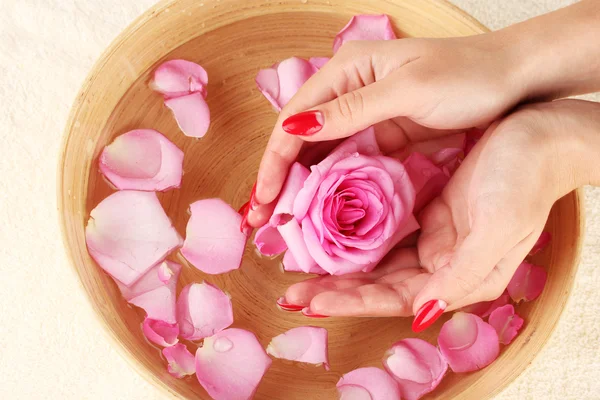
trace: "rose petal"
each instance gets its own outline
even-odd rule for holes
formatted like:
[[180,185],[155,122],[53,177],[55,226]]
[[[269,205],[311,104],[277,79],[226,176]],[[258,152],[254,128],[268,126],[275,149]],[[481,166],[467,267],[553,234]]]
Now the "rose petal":
[[172,188],[180,187],[182,175],[183,152],[159,132],[147,129],[141,129],[128,132],[119,136],[109,145],[105,147],[100,157],[99,163],[102,174],[118,189],[123,190],[128,189],[150,191],[165,191]]
[[277,111],[280,111],[289,101],[303,84],[317,71],[317,67],[308,61],[297,57],[292,57],[275,64],[270,68],[259,71],[255,80],[260,91],[269,101]]
[[176,323],[175,305],[176,299],[175,290],[176,280],[173,280],[173,284],[166,286],[162,286],[133,298],[128,302],[146,311],[147,318],[164,321],[170,323]]
[[419,153],[413,153],[404,161],[404,165],[413,184],[416,193],[416,197],[414,207],[414,212],[417,213],[425,207],[431,200],[440,195],[449,180],[449,176],[425,156]]
[[269,223],[275,227],[284,223],[282,220],[282,215],[287,214],[292,214],[293,210],[294,202],[299,192],[302,188],[310,172],[306,167],[296,162],[290,168],[287,178],[283,187]]
[[282,262],[283,269],[287,272],[305,272],[311,274],[324,275],[328,273],[321,268],[316,264],[316,263],[309,268],[308,271],[303,271],[298,264],[289,250],[284,255]]
[[266,256],[275,256],[280,254],[287,250],[287,246],[281,235],[277,229],[269,224],[267,224],[257,230],[254,239],[254,243],[260,253]]
[[277,358],[306,363],[324,365],[326,370],[329,370],[328,355],[328,333],[326,329],[318,327],[307,326],[292,329],[284,333],[273,338],[267,348],[267,353]]
[[223,330],[230,326],[233,322],[233,313],[231,299],[223,292],[218,288],[206,282],[201,283],[193,283],[186,286],[181,292],[177,301],[177,321],[179,325],[181,337],[188,340],[197,340],[205,338]]
[[[167,260],[152,268],[138,280],[134,284],[127,286],[116,280],[115,281],[123,297],[128,301],[145,293],[147,293],[166,285],[175,293],[177,281],[182,267],[178,264]],[[165,276],[163,270],[171,271],[168,279],[164,281]]]
[[308,61],[310,62],[309,63],[313,65],[317,70],[322,68],[330,59],[329,57],[311,57]]
[[517,335],[523,325],[524,321],[518,314],[516,314],[513,306],[509,304],[498,308],[491,313],[489,320],[489,324],[495,328],[499,338],[499,342],[505,345],[509,345]]
[[297,266],[304,272],[309,273],[309,271],[319,268],[319,266],[311,255],[307,247],[307,244],[303,237],[302,229],[295,218],[286,223],[277,227],[278,230],[288,246],[288,252],[296,262]]
[[474,314],[482,318],[488,317],[492,312],[498,308],[508,304],[510,300],[510,296],[505,291],[498,299],[491,301],[482,302],[467,306],[460,309],[462,312]]
[[154,90],[162,94],[167,98],[178,97],[196,92],[200,92],[205,98],[207,94],[206,89],[208,82],[208,74],[200,65],[186,60],[170,60],[160,65],[154,72],[153,78],[149,86]]
[[164,321],[149,319],[151,318],[146,318],[143,323],[142,328],[143,332],[147,339],[153,343],[163,347],[174,346],[178,341],[179,329],[177,324],[171,324]]
[[438,344],[442,355],[447,361],[450,367],[453,371],[458,373],[475,371],[483,368],[490,364],[498,357],[499,351],[499,343],[498,336],[494,328],[490,325],[486,323],[478,316],[460,312],[456,312],[452,318],[443,325],[438,338]]
[[163,283],[168,283],[173,276],[174,276],[176,272],[172,269],[171,269],[169,264],[173,264],[178,265],[180,271],[181,267],[178,264],[172,263],[168,261],[163,263],[158,266],[158,268],[157,275],[159,280]]
[[281,111],[281,107],[278,102],[280,89],[279,84],[279,78],[276,67],[275,65],[274,67],[260,70],[256,76],[255,81],[259,89],[263,95],[273,106],[277,111]]
[[[393,378],[380,368],[370,367],[365,367],[354,370],[342,376],[336,385],[340,395],[340,399],[347,400],[360,400],[364,399],[377,400],[397,400],[401,398],[400,391],[397,384]],[[365,395],[365,391],[368,396]]]
[[529,253],[529,256],[532,256],[538,253],[548,246],[547,245],[551,242],[552,236],[549,232],[544,231],[540,236]]
[[475,145],[481,138],[485,132],[486,131],[475,128],[473,128],[466,131],[465,149],[464,152],[465,157],[468,155]]
[[252,398],[263,376],[270,366],[272,362],[254,334],[244,330],[232,328],[218,333],[214,336],[205,339],[203,347],[199,348],[196,354],[196,374],[200,383],[212,398],[216,400],[245,399]]
[[210,274],[219,274],[228,272],[239,268],[245,247],[247,237],[239,228],[243,217],[221,199],[206,199],[193,202],[190,207],[191,216],[186,229],[186,238],[181,253],[190,263],[203,272]]
[[345,42],[356,40],[392,40],[397,38],[394,32],[390,21],[388,15],[357,15],[352,17],[348,24],[335,36],[333,47],[333,51],[335,54]]
[[130,285],[139,279],[151,268],[164,258],[175,248],[181,246],[182,240],[164,211],[154,192],[119,191],[106,198],[92,210],[86,228],[86,241],[89,253],[99,266],[116,279],[126,285]]
[[182,344],[176,344],[176,345],[163,349],[162,352],[168,363],[168,370],[170,374],[177,378],[182,378],[185,376],[195,374],[196,370],[195,363],[195,358],[193,354],[189,352],[186,346]]
[[210,110],[204,98],[201,93],[194,93],[184,96],[172,98],[165,100],[165,104],[173,113],[179,127],[184,134],[189,137],[201,138],[206,134],[210,125]]
[[417,400],[437,387],[447,370],[448,365],[436,347],[420,339],[411,338],[400,341],[394,344],[384,357],[383,363],[386,370],[398,383],[402,399],[411,400]]
[[517,269],[507,287],[507,290],[511,298],[517,303],[521,301],[531,301],[536,299],[543,291],[547,278],[547,273],[542,267],[523,261]]

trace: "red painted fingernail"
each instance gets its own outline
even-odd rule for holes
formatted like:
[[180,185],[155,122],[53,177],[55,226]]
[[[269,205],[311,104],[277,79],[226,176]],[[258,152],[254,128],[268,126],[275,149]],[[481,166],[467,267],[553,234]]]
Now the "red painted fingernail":
[[247,220],[250,209],[250,202],[246,202],[239,210],[238,213],[242,214],[243,217],[240,226],[240,231],[248,236],[251,232],[253,228],[249,225]]
[[443,313],[447,306],[446,302],[442,300],[438,300],[434,299],[429,301],[422,306],[416,314],[414,320],[412,324],[412,329],[416,334],[424,330],[433,324]]
[[250,209],[254,211],[256,211],[260,205],[256,199],[256,194],[257,184],[256,181],[252,189],[249,204],[250,202]]
[[292,135],[305,136],[310,136],[315,134],[321,130],[323,126],[323,116],[321,112],[313,110],[314,111],[308,111],[296,114],[289,117],[283,122],[282,127],[284,131]]
[[322,315],[313,313],[310,309],[309,307],[306,307],[302,309],[302,314],[307,317],[312,318],[328,318],[329,316]]
[[300,311],[305,307],[299,305],[291,304],[286,301],[285,297],[282,297],[277,300],[277,305],[284,311],[295,312]]

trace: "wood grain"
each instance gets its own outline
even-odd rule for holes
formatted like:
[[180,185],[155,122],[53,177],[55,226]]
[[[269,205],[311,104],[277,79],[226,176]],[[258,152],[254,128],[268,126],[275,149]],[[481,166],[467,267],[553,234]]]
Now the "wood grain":
[[[159,350],[145,342],[140,329],[142,315],[124,302],[112,280],[97,267],[86,251],[84,229],[90,210],[112,191],[98,173],[97,158],[102,148],[116,136],[133,128],[150,128],[159,130],[185,151],[183,188],[160,195],[161,201],[180,233],[184,235],[189,203],[198,199],[217,196],[237,207],[245,202],[256,174],[259,161],[276,117],[270,106],[255,88],[254,77],[258,70],[290,56],[330,56],[333,37],[352,15],[360,13],[386,13],[392,17],[398,34],[405,36],[447,37],[482,33],[485,28],[450,4],[432,0],[302,0],[180,0],[161,2],[141,17],[119,36],[94,67],[76,100],[66,129],[58,176],[58,201],[65,244],[73,266],[100,320],[124,356],[147,379],[176,398],[203,399],[209,398],[193,377],[179,381],[168,374]],[[288,285],[303,278],[296,275],[280,273],[279,261],[260,258],[249,245],[240,270],[225,275],[208,277],[191,267],[185,267],[178,288],[192,281],[207,280],[232,293],[235,313],[235,326],[252,330],[265,347],[272,337],[290,328],[305,324],[315,324],[329,329],[332,370],[326,373],[319,369],[275,360],[257,392],[256,399],[275,400],[336,399],[335,384],[342,374],[360,366],[380,366],[384,351],[395,341],[412,336],[409,319],[347,319],[307,320],[298,315],[283,313],[276,308],[275,301]],[[547,226],[555,238],[551,249],[534,260],[549,267],[548,286],[538,301],[517,307],[527,322],[522,332],[493,365],[477,373],[463,375],[449,374],[429,399],[488,399],[501,390],[527,367],[548,339],[556,324],[571,290],[580,250],[583,221],[580,192],[573,192],[555,205]],[[184,58],[201,64],[209,71],[208,102],[212,112],[212,124],[208,135],[200,141],[183,136],[160,98],[147,87],[150,73],[159,63],[172,58]],[[434,328],[419,336],[434,343],[441,321]]]

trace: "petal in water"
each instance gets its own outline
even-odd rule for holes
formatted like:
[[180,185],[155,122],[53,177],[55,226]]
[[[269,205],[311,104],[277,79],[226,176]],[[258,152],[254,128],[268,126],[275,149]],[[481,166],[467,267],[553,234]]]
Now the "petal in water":
[[187,95],[173,98],[165,100],[165,104],[173,113],[179,127],[184,134],[189,137],[201,138],[206,134],[210,125],[210,110],[204,98],[201,93],[194,93]]
[[541,267],[524,261],[517,269],[507,287],[507,290],[511,298],[517,303],[521,301],[531,301],[536,299],[543,291],[547,278],[547,272]]
[[177,59],[168,61],[162,64],[154,71],[153,78],[149,85],[151,89],[164,95],[166,99],[170,98],[184,96],[191,93],[200,92],[205,98],[207,94],[206,87],[208,83],[208,73],[199,65],[189,61]]
[[196,370],[195,363],[195,358],[193,354],[189,352],[186,346],[182,344],[176,344],[176,345],[163,349],[162,352],[168,363],[168,370],[170,374],[177,378],[182,378],[185,376],[195,374]]
[[228,272],[239,268],[241,263],[247,237],[239,228],[242,221],[242,216],[221,199],[207,199],[194,202],[190,207],[191,216],[186,229],[186,238],[181,253],[193,266],[208,274],[219,274]]
[[401,398],[400,390],[395,380],[382,369],[373,367],[367,367],[354,370],[342,376],[336,385],[338,389],[340,400],[396,400]]
[[181,292],[177,301],[177,321],[179,325],[180,333],[181,337],[188,340],[197,340],[205,338],[223,330],[230,326],[233,322],[233,313],[231,299],[223,292],[218,288],[206,282],[201,283],[193,283],[186,286]]
[[182,245],[182,240],[164,211],[155,193],[151,192],[129,191],[119,191],[106,198],[92,210],[86,228],[86,241],[89,253],[100,266],[114,278],[125,285],[130,286],[138,280],[150,269],[163,259],[174,249]]
[[211,337],[205,339],[203,345],[196,353],[196,375],[200,383],[213,399],[248,399],[252,398],[263,376],[270,366],[272,362],[254,334],[245,330],[232,328],[222,331]]
[[494,310],[489,317],[489,324],[494,327],[498,335],[500,343],[506,345],[510,344],[517,335],[523,325],[524,321],[518,314],[516,314],[513,306],[509,304]]
[[485,322],[478,316],[461,312],[456,312],[452,318],[443,325],[438,338],[438,343],[441,354],[447,361],[450,367],[453,371],[458,373],[475,371],[483,368],[492,363],[499,356],[499,340],[495,329],[490,325]]
[[388,372],[398,383],[402,399],[411,400],[416,400],[435,389],[442,379],[448,369],[448,365],[436,347],[420,339],[410,338],[399,341],[390,348],[383,359],[384,366]]
[[481,302],[461,308],[460,311],[468,313],[474,314],[482,318],[486,318],[495,310],[500,307],[504,306],[510,302],[510,297],[506,291],[498,299],[491,301]]
[[357,15],[352,17],[348,23],[335,37],[333,45],[333,53],[337,52],[344,43],[355,40],[392,40],[397,38],[394,32],[390,21],[388,15]]
[[142,325],[143,332],[147,339],[153,343],[163,347],[167,347],[172,346],[178,343],[179,328],[178,328],[177,324],[171,324],[164,321],[149,319],[151,318],[146,318]]
[[272,339],[267,348],[267,353],[277,358],[306,363],[315,364],[323,364],[327,370],[329,369],[328,356],[328,333],[326,329],[318,327],[308,326],[292,329]]

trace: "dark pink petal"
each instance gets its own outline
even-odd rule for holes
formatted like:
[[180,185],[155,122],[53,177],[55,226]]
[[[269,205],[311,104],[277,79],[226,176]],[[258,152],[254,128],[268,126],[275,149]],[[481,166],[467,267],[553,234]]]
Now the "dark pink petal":
[[328,57],[312,57],[309,59],[309,63],[313,65],[316,69],[320,69],[331,59]]
[[201,283],[193,283],[186,286],[181,292],[177,301],[177,321],[179,325],[180,333],[181,337],[188,340],[199,340],[215,334],[230,326],[233,322],[233,313],[231,299],[223,292],[218,288],[206,282]]
[[157,131],[145,129],[141,129],[128,132],[117,137],[110,145],[106,146],[100,157],[99,164],[101,172],[117,189],[123,190],[127,189],[149,191],[163,191],[180,186],[182,174],[183,152],[165,137]]
[[538,253],[548,246],[552,238],[551,234],[549,232],[545,231],[544,230],[540,236],[529,253],[530,257]]
[[182,239],[172,225],[170,220],[164,211],[155,193],[151,192],[127,191],[119,191],[106,198],[92,210],[86,228],[86,240],[89,253],[94,259],[105,271],[125,285],[131,285],[140,278],[151,268],[166,257],[171,251],[182,245]]
[[[152,268],[137,281],[133,285],[127,286],[118,281],[115,281],[123,297],[128,301],[136,297],[167,285],[172,289],[173,293],[175,292],[177,282],[182,266],[168,260],[158,264]],[[166,272],[160,272],[163,271],[169,271],[169,279],[165,280],[166,276]]]
[[260,253],[266,256],[275,256],[280,254],[287,250],[287,246],[278,230],[274,227],[267,223],[267,224],[257,230],[254,239],[254,243]]
[[391,24],[388,15],[357,15],[352,17],[348,24],[335,36],[333,47],[333,53],[337,52],[342,45],[346,42],[356,40],[390,40],[397,39]]
[[206,199],[193,202],[190,207],[191,216],[186,229],[186,238],[181,253],[190,263],[203,272],[210,274],[219,274],[238,269],[241,263],[247,237],[239,228],[242,221],[242,216],[221,199]]
[[195,374],[196,370],[195,363],[195,356],[189,352],[186,346],[182,344],[176,344],[176,345],[163,349],[162,352],[168,363],[168,370],[170,374],[177,378],[182,378],[185,376]]
[[517,303],[521,301],[531,301],[536,299],[543,291],[547,278],[547,273],[542,267],[525,262],[523,262],[517,269],[507,287],[507,290],[511,298]]
[[440,195],[450,178],[442,170],[426,157],[419,153],[413,153],[404,161],[404,165],[410,177],[416,192],[416,197],[414,209],[416,214],[432,200]]
[[173,113],[179,127],[184,134],[189,137],[201,138],[206,134],[210,125],[210,110],[204,98],[201,93],[194,93],[187,95],[173,98],[165,100],[165,104]]
[[160,65],[154,72],[153,78],[149,86],[154,90],[162,94],[167,98],[178,97],[200,91],[205,98],[207,94],[206,89],[208,82],[208,74],[200,65],[186,60],[170,60]]
[[326,329],[318,327],[307,326],[292,329],[272,339],[267,348],[267,353],[277,358],[300,362],[320,365],[323,364],[326,370],[329,370],[328,355],[328,333]]
[[373,367],[366,367],[354,370],[342,376],[336,385],[341,399],[344,400],[397,400],[401,398],[400,390],[395,380],[382,369]]
[[178,341],[179,329],[177,324],[171,324],[164,321],[149,319],[151,318],[146,318],[143,323],[142,328],[143,332],[147,339],[153,343],[163,347],[167,347],[175,345]]
[[200,383],[214,400],[251,399],[256,391],[259,384],[272,362],[253,333],[240,329],[231,328],[218,333],[211,337],[205,339],[203,346],[196,352],[196,375]]
[[303,272],[311,274],[324,275],[328,273],[313,262],[310,267],[307,271],[302,270],[294,258],[291,252],[287,251],[284,255],[282,262],[283,270],[287,272]]
[[498,335],[500,343],[506,345],[510,344],[517,335],[523,325],[524,321],[518,314],[516,314],[513,306],[509,304],[501,307],[492,312],[489,319],[489,324],[494,327]]
[[310,172],[306,167],[296,162],[291,166],[285,183],[283,187],[269,223],[275,227],[283,224],[287,222],[286,220],[282,220],[282,217],[293,213],[294,202],[299,192],[302,188]]
[[456,312],[452,318],[443,325],[438,338],[438,343],[441,354],[447,361],[453,371],[458,373],[475,371],[483,368],[490,364],[498,357],[499,351],[499,340],[495,329],[490,325],[486,323],[478,316],[461,312]]
[[398,383],[402,399],[411,400],[416,400],[435,389],[442,379],[448,369],[448,365],[436,347],[420,339],[412,338],[408,338],[400,341],[394,344],[391,349],[386,352],[383,362],[386,370]]
[[466,131],[465,149],[464,152],[465,157],[468,155],[475,145],[481,138],[485,132],[486,131],[475,128],[473,128]]
[[482,302],[467,306],[460,309],[462,312],[474,314],[482,318],[488,317],[494,310],[507,304],[510,302],[510,297],[506,291],[498,299],[491,301]]

